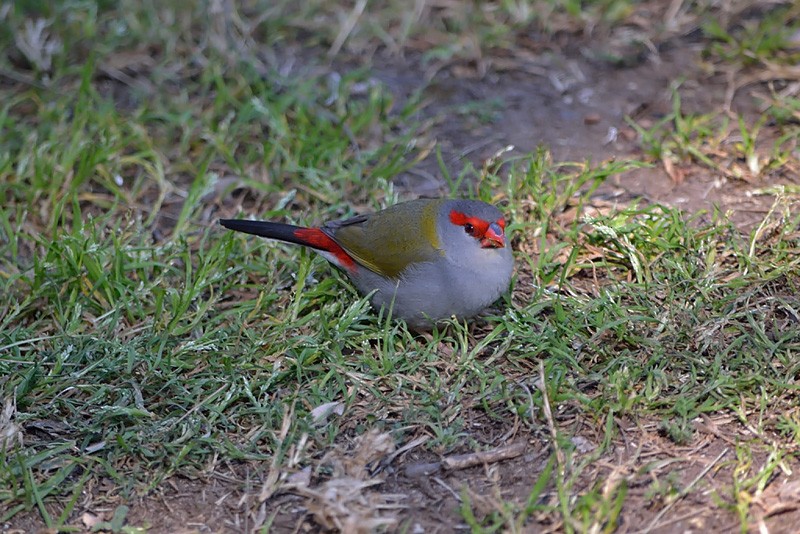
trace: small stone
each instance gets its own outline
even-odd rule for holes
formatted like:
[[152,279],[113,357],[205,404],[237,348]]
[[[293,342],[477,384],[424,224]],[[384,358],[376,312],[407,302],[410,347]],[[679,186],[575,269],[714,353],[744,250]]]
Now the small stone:
[[600,122],[602,118],[598,113],[589,113],[584,116],[584,124],[587,125],[592,125],[596,124]]

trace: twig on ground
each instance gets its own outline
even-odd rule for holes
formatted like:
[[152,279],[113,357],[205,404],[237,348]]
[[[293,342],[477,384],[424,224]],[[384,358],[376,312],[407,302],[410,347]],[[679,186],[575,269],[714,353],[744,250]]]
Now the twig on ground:
[[519,441],[511,444],[489,450],[446,457],[440,462],[420,462],[406,465],[404,471],[406,476],[413,478],[433,475],[443,469],[448,471],[464,469],[474,466],[495,463],[521,456],[525,452],[527,445],[526,441]]
[[557,440],[557,433],[555,424],[550,405],[549,399],[546,388],[545,374],[543,361],[539,360],[539,374],[540,376],[539,387],[542,393],[544,413],[553,442],[560,476],[563,477],[566,463],[563,451],[558,447]]
[[481,451],[473,453],[458,455],[447,457],[441,462],[444,469],[449,470],[463,469],[478,465],[493,463],[521,456],[525,451],[527,444],[524,440],[512,444],[486,451]]

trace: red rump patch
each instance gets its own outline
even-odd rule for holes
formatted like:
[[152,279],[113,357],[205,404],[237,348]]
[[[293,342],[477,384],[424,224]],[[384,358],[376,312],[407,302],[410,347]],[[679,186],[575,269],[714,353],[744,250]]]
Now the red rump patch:
[[293,232],[298,239],[308,246],[318,250],[330,253],[335,257],[339,266],[355,272],[357,265],[353,259],[344,249],[329,236],[321,230],[317,228],[299,228]]

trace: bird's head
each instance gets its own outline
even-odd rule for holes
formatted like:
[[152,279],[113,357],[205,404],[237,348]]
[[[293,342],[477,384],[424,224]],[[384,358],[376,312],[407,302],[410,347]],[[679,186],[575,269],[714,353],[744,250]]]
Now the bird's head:
[[510,260],[511,252],[505,233],[505,220],[501,212],[492,205],[477,200],[448,200],[441,205],[437,225],[442,250],[451,261],[471,270],[491,268],[495,265],[507,265]]

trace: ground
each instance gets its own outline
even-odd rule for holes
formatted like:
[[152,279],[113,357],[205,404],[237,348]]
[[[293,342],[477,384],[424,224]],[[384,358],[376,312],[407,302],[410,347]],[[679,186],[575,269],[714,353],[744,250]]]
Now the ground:
[[[436,390],[436,383],[423,383],[435,370],[451,388],[462,387],[462,364],[503,368],[510,393],[497,405],[486,396],[463,397],[451,421],[447,392],[441,392],[442,426],[453,425],[454,441],[448,442],[424,423],[414,426],[409,397],[393,393],[391,382],[361,380],[358,370],[346,375],[346,398],[334,398],[323,416],[304,406],[323,429],[347,411],[330,437],[307,435],[266,454],[262,461],[215,453],[188,469],[169,470],[148,491],[124,492],[118,480],[95,478],[81,489],[67,524],[79,529],[119,530],[141,528],[154,532],[243,532],[258,529],[271,532],[360,531],[451,532],[457,530],[539,532],[585,531],[598,532],[793,532],[800,517],[797,441],[786,437],[784,418],[797,419],[796,387],[766,396],[742,396],[740,405],[700,412],[671,426],[659,415],[627,412],[626,399],[651,394],[652,383],[643,380],[615,393],[601,382],[606,364],[589,350],[576,349],[574,359],[591,371],[568,378],[571,394],[566,397],[537,359],[506,355],[502,337],[489,339],[491,328],[480,322],[464,333],[469,350],[429,338],[439,358],[405,387]],[[271,60],[293,75],[313,72],[335,82],[367,69],[366,81],[352,92],[361,98],[375,83],[393,95],[393,113],[410,102],[423,102],[408,120],[422,121],[414,164],[391,177],[402,197],[445,195],[451,188],[442,171],[456,177],[465,165],[511,170],[513,160],[546,148],[543,158],[573,172],[610,162],[637,161],[648,163],[611,176],[592,191],[587,202],[604,214],[635,204],[674,206],[697,225],[712,223],[715,210],[725,213],[743,236],[759,227],[774,208],[780,185],[790,189],[798,184],[795,159],[789,157],[773,172],[754,172],[751,162],[767,162],[784,130],[777,121],[762,118],[772,89],[754,66],[724,72],[707,56],[708,40],[694,32],[673,31],[645,44],[618,41],[616,32],[558,32],[548,35],[523,31],[509,48],[483,50],[479,57],[430,61],[423,37],[408,43],[401,53],[380,45],[366,53],[344,46],[329,58],[329,48],[302,36],[271,51]],[[666,118],[679,132],[681,117],[713,112],[732,121],[704,137],[694,129],[686,142],[686,158],[655,153],[644,132]],[[64,506],[63,498],[19,513],[0,526],[0,532],[44,531],[41,506],[57,517]],[[707,341],[700,334],[689,342],[698,358],[679,379],[691,382],[697,367],[727,365],[715,355],[714,344],[730,338]],[[755,295],[745,305],[759,311],[790,298],[795,278],[788,274],[771,294]],[[522,310],[536,293],[529,265],[521,264],[510,304]],[[736,123],[740,116],[746,125],[759,124],[754,160],[723,147],[746,143]],[[763,335],[772,340],[780,339],[800,318],[772,314]],[[208,221],[250,201],[228,191],[226,198],[203,201],[214,210]],[[118,76],[102,87],[123,108],[129,95]],[[27,443],[52,440],[60,430],[25,427]],[[583,272],[573,282],[590,294],[603,293],[590,274]],[[613,397],[609,411],[587,412],[588,400]],[[598,344],[617,335],[613,327],[598,330],[591,340]],[[766,16],[757,7],[736,13],[744,22]],[[521,251],[540,253],[522,234],[514,241]],[[162,208],[175,219],[182,217],[180,204]],[[129,507],[118,525],[112,519],[122,503]],[[383,428],[369,427],[376,418],[397,423]],[[616,346],[622,358],[632,342],[622,340]],[[797,199],[789,196],[786,211],[796,213]],[[644,350],[643,360],[657,356],[656,346]],[[554,318],[559,310],[549,306],[540,313]],[[558,216],[575,219],[567,204]],[[679,435],[684,424],[691,428],[689,438]],[[267,447],[271,437],[251,438]],[[671,8],[651,3],[660,15]],[[608,364],[608,373],[628,372]],[[280,435],[279,419],[269,431]],[[270,364],[281,357],[267,354]]]

